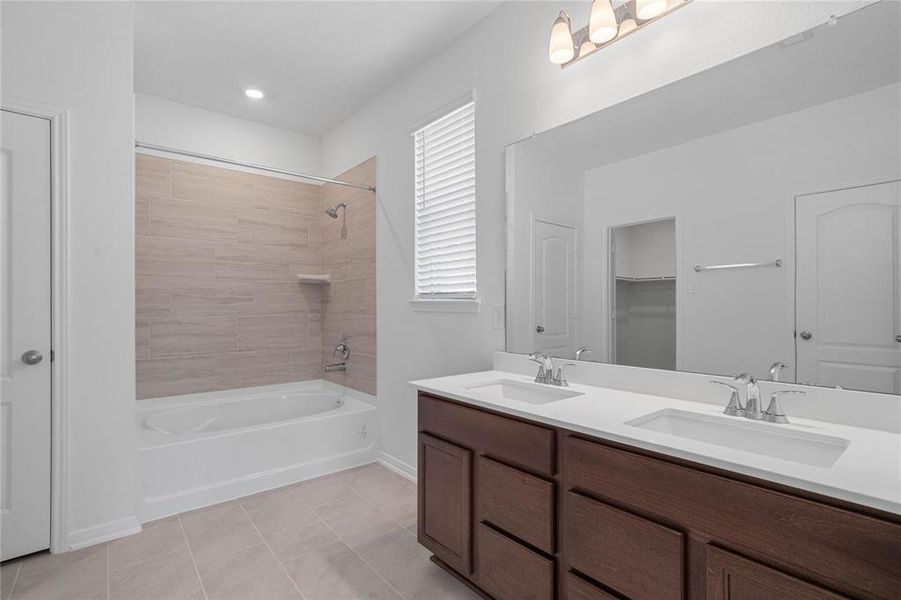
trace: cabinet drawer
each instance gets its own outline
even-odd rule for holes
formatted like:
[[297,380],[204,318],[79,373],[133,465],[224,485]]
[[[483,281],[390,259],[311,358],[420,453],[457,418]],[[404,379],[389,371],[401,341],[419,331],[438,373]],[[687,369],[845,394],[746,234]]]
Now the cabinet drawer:
[[554,484],[482,456],[479,460],[478,469],[478,500],[477,519],[487,521],[527,543],[549,554],[554,552]]
[[775,570],[766,566],[709,545],[706,550],[707,584],[707,600],[754,600],[762,598],[785,600],[843,600],[843,597]]
[[578,576],[572,573],[566,573],[566,600],[621,600],[618,598],[609,594]]
[[683,535],[671,529],[580,495],[568,492],[565,499],[564,532],[564,554],[567,566],[584,574],[621,594],[637,600],[681,600],[683,588]]
[[893,598],[901,587],[901,568],[897,565],[901,551],[901,525],[664,461],[569,436],[565,442],[565,480],[568,487],[579,488],[642,512],[656,515],[748,553],[764,555],[799,572],[807,578],[818,580],[851,595],[873,598]]
[[452,440],[462,446],[535,471],[545,475],[553,475],[555,471],[555,430],[496,415],[491,413],[420,393],[418,410],[419,430]]
[[419,434],[418,481],[418,539],[421,544],[432,551],[435,555],[460,573],[471,574],[471,452],[425,434]]
[[479,586],[496,600],[552,600],[554,593],[554,563],[483,524],[478,524],[477,575]]

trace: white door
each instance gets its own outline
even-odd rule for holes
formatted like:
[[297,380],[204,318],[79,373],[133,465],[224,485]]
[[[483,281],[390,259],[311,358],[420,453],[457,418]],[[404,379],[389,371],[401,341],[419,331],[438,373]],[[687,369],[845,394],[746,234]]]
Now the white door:
[[575,349],[576,308],[576,231],[574,227],[547,222],[536,219],[533,224],[532,246],[533,258],[533,305],[532,326],[534,333],[533,351],[547,353],[553,356],[573,357]]
[[899,295],[901,275],[901,181],[797,197],[797,299],[796,330],[797,382],[901,394],[901,321]]
[[50,368],[51,316],[51,256],[50,252],[51,218],[50,122],[44,119],[3,111],[0,127],[0,266],[2,273],[2,294],[0,298],[0,374],[2,385],[0,392],[0,531],[0,556],[3,560],[48,548],[50,543],[51,372]]

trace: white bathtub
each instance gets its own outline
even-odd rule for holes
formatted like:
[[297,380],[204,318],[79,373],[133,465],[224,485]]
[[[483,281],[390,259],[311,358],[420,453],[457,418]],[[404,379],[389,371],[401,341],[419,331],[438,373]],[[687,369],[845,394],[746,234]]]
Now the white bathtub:
[[369,395],[321,380],[138,401],[137,415],[140,497],[139,518],[147,521],[375,461],[378,422],[373,398]]

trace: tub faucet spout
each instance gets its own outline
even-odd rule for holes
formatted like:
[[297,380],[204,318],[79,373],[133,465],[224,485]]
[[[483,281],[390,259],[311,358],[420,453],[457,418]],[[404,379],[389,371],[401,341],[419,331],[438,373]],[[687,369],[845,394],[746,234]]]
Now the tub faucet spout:
[[346,363],[342,362],[342,363],[331,364],[324,367],[325,372],[337,372],[346,371]]

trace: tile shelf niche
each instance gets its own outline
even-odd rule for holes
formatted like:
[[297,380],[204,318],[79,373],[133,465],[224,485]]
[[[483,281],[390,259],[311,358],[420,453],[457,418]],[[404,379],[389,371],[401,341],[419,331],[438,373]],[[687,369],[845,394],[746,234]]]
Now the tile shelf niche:
[[299,284],[318,284],[320,285],[329,283],[331,278],[330,274],[297,274],[297,280]]

